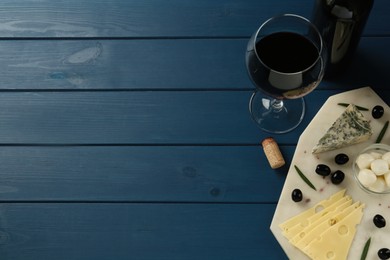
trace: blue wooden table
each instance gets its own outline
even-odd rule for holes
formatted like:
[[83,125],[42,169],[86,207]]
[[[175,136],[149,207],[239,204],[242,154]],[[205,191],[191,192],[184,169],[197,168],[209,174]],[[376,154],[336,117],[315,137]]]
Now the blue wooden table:
[[270,231],[269,227],[299,135],[330,95],[369,85],[389,104],[390,100],[389,74],[390,62],[390,3],[386,0],[376,0],[353,63],[342,77],[332,81],[325,81],[306,98],[307,114],[302,124],[291,133],[275,136],[288,163],[283,169],[271,170],[260,146],[260,141],[269,135],[261,132],[251,120],[248,110],[248,101],[254,89],[245,69],[244,56],[247,42],[252,32],[268,17],[282,13],[294,13],[310,17],[314,0],[262,0],[171,0],[111,0],[107,1],[45,0],[40,1],[3,0],[0,6],[0,259],[141,259],[287,259]]

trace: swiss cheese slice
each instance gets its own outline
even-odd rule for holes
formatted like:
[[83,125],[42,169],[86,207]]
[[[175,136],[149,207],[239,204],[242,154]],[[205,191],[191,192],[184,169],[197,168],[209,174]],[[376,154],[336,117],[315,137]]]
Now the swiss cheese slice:
[[320,139],[317,144],[312,151],[314,154],[337,149],[354,144],[362,142],[368,140],[373,133],[370,123],[364,116],[361,111],[360,112],[354,104],[350,104],[346,109],[327,131]]
[[335,206],[331,206],[329,211],[323,210],[327,212],[319,217],[313,218],[316,216],[313,216],[310,220],[309,219],[310,223],[307,227],[302,228],[296,233],[294,237],[290,239],[290,243],[294,244],[294,245],[303,238],[316,227],[324,222],[328,222],[328,220],[333,218],[334,216],[338,214],[346,208],[348,208],[352,203],[352,201],[349,196],[348,197],[344,197],[341,204],[335,203]]
[[291,218],[280,225],[283,234],[289,241],[293,245],[307,255],[312,259],[326,260],[333,259],[347,259],[348,253],[356,232],[356,225],[360,223],[363,213],[364,205],[359,202],[353,203],[351,197],[345,195],[345,190],[341,190],[328,198],[318,203],[313,207]]
[[328,216],[325,220],[312,226],[312,228],[303,231],[303,233],[299,234],[298,235],[299,239],[296,239],[296,241],[292,242],[296,247],[304,251],[305,247],[312,241],[318,237],[321,234],[327,230],[327,229],[343,220],[345,217],[355,210],[360,207],[360,202],[355,202],[354,204],[350,205],[344,209],[340,212],[334,212]]
[[360,222],[363,215],[363,211],[364,205],[360,205],[359,207],[346,216],[340,221],[324,231],[315,239],[308,244],[303,250],[307,255],[313,259],[319,260],[340,259],[347,259],[348,253],[356,232],[356,227]]
[[343,198],[346,190],[345,189],[336,193],[329,198],[318,203],[313,207],[308,209],[305,211],[295,216],[280,224],[279,226],[282,230],[284,235],[288,234],[289,233],[289,229],[298,224],[304,225],[304,224],[308,218],[323,210],[330,206],[334,203],[338,201],[339,199]]
[[345,203],[352,204],[352,200],[350,196],[344,196],[327,207],[317,212],[313,215],[302,221],[294,226],[291,227],[285,232],[283,234],[287,239],[291,239],[299,233],[303,231],[303,229],[310,227],[317,221],[322,218],[327,216],[328,214],[336,209],[340,206],[344,205],[347,206]]

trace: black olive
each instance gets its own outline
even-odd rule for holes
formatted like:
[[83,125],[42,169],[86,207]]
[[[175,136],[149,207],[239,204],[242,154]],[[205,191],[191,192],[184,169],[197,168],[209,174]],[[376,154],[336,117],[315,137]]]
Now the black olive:
[[349,159],[348,155],[347,155],[343,153],[339,153],[341,154],[337,154],[335,158],[335,160],[336,164],[341,165],[346,164],[349,160]]
[[294,202],[298,202],[302,201],[303,196],[302,193],[300,189],[294,189],[291,195],[292,199]]
[[372,109],[372,114],[373,118],[378,119],[382,117],[384,113],[384,108],[382,106],[378,105],[376,106]]
[[381,228],[385,227],[386,226],[386,222],[385,218],[381,215],[378,214],[374,216],[373,221],[376,227]]
[[345,175],[342,171],[338,170],[336,171],[335,172],[331,174],[331,182],[334,184],[340,184],[344,179]]
[[316,173],[322,176],[326,176],[330,175],[331,171],[331,170],[328,165],[322,164],[318,164],[315,171]]
[[378,251],[378,255],[380,259],[389,259],[390,257],[390,249],[386,248],[382,248]]

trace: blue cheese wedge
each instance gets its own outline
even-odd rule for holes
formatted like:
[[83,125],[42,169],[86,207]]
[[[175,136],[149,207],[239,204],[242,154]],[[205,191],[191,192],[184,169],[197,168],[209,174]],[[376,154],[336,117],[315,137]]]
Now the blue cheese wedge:
[[318,141],[317,145],[313,148],[312,153],[316,154],[322,152],[329,151],[337,149],[362,142],[368,140],[373,133],[371,126],[369,121],[365,119],[364,115],[357,109],[355,105],[350,104],[337,120],[332,124],[323,137]]

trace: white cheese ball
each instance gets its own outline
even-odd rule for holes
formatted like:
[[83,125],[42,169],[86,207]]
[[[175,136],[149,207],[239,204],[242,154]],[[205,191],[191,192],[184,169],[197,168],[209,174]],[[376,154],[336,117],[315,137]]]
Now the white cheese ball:
[[390,172],[386,172],[388,173],[384,174],[384,177],[387,187],[390,188]]
[[377,175],[382,175],[388,172],[389,170],[389,166],[388,162],[382,159],[375,159],[377,160],[372,161],[370,166],[372,171]]
[[385,160],[390,164],[390,152],[388,152],[382,155],[382,159]]
[[381,176],[379,177],[378,177],[376,181],[371,185],[369,187],[370,190],[377,192],[382,192],[388,189],[388,187],[385,182],[384,178]]
[[371,164],[375,159],[372,155],[365,153],[364,154],[360,154],[356,160],[356,163],[360,169],[362,169],[369,168]]
[[382,155],[384,154],[376,152],[371,152],[370,155],[371,155],[375,158],[373,159],[382,159]]
[[361,170],[360,170],[358,175],[358,179],[362,185],[367,186],[365,187],[372,185],[376,182],[377,178],[376,174],[372,171],[368,169],[363,169]]

